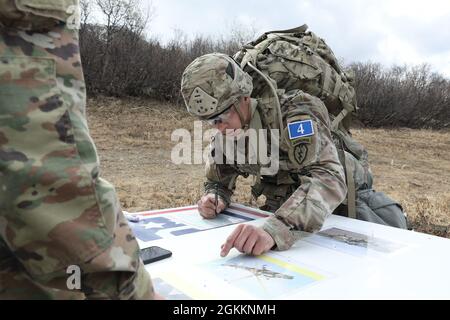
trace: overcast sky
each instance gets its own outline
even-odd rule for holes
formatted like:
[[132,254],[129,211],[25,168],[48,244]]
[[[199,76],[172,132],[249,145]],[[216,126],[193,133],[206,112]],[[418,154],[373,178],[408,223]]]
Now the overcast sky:
[[227,29],[234,24],[255,27],[259,34],[269,30],[285,29],[307,24],[313,32],[325,39],[337,56],[347,62],[380,62],[388,66],[395,64],[414,64],[428,63],[437,71],[450,78],[450,0],[283,0],[249,0],[245,1],[227,0],[218,1],[210,0],[153,0],[153,6],[156,13],[150,25],[151,35],[156,36],[164,42],[174,37],[174,29],[180,29],[192,38],[195,34],[213,35],[227,35]]

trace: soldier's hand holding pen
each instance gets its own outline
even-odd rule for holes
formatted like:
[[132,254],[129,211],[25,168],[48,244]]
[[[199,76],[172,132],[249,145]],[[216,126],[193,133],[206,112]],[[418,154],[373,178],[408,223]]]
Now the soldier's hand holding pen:
[[225,210],[226,206],[223,200],[219,197],[217,197],[217,206],[216,203],[216,195],[214,194],[207,194],[202,197],[198,202],[198,210],[201,216],[206,219],[211,219],[215,218],[218,214],[224,210]]

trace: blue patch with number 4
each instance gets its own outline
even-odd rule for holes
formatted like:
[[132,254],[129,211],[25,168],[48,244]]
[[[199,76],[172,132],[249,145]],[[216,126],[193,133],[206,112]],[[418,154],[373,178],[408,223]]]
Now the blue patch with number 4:
[[313,136],[314,134],[314,129],[312,120],[305,120],[303,121],[296,122],[290,123],[288,124],[289,138],[292,140],[299,138]]

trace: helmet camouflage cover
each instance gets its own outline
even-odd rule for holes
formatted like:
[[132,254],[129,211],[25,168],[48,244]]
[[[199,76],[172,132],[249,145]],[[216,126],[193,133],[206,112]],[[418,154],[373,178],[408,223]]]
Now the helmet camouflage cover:
[[238,99],[243,96],[250,96],[253,89],[253,85],[251,76],[244,72],[232,58],[224,54],[218,53],[213,53],[204,55],[195,59],[185,70],[182,76],[181,88],[181,92],[189,113],[203,119],[207,119],[216,116],[224,111]]

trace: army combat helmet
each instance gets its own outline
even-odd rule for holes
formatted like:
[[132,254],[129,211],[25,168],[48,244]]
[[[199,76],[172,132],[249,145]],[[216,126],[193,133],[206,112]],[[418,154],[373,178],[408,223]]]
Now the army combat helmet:
[[253,89],[252,77],[242,70],[236,62],[230,57],[224,54],[218,53],[210,53],[197,58],[186,68],[182,76],[181,88],[181,92],[189,113],[203,120],[207,120],[215,117],[226,111],[237,102],[240,97],[245,96],[250,96]]

